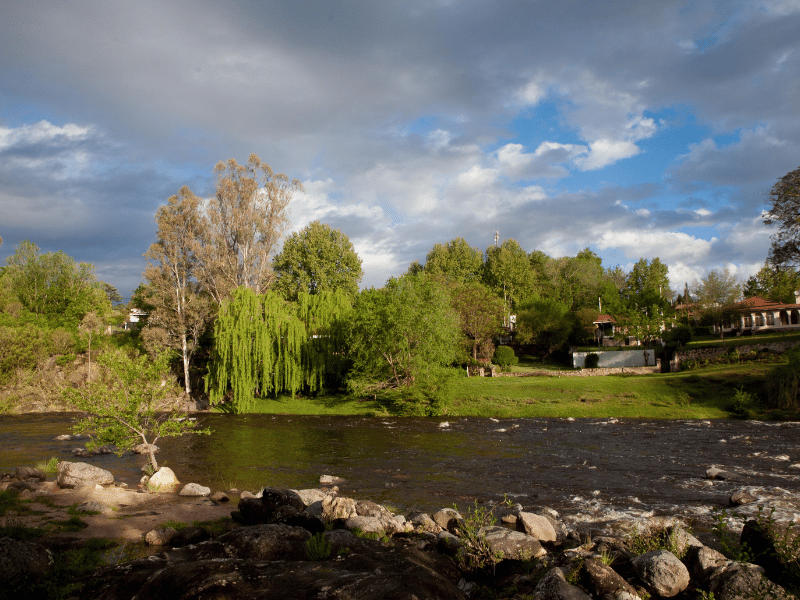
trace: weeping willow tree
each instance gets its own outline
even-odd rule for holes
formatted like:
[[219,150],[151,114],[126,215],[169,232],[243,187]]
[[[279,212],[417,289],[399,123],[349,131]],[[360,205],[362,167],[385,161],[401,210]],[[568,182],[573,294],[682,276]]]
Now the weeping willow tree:
[[241,287],[234,291],[231,299],[222,303],[215,328],[215,348],[206,383],[206,388],[212,404],[220,403],[230,392],[233,410],[239,414],[253,408],[255,396],[276,395],[283,392],[294,394],[304,388],[314,393],[323,388],[327,376],[338,371],[343,359],[340,319],[349,308],[349,302],[343,294],[328,292],[315,295],[302,294],[296,303],[287,302],[275,292],[257,295],[248,288]]

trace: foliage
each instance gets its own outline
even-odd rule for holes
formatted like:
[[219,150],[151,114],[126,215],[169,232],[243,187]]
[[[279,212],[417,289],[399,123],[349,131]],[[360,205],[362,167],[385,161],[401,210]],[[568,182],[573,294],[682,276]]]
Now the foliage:
[[766,386],[766,404],[772,408],[795,411],[800,410],[800,347],[795,347],[784,353],[784,357],[788,359],[788,364],[777,366],[767,379]]
[[499,346],[495,351],[493,362],[503,368],[509,367],[518,363],[519,359],[512,348],[508,346]]
[[584,368],[590,369],[594,369],[598,367],[599,362],[599,358],[598,354],[594,353],[589,353],[585,358],[584,364]]
[[209,296],[201,291],[196,275],[198,261],[195,245],[197,239],[202,236],[203,224],[199,210],[200,200],[185,185],[177,195],[169,198],[167,205],[159,207],[156,213],[157,239],[144,255],[149,261],[143,276],[148,280],[147,286],[136,291],[139,297],[146,300],[148,316],[147,326],[150,331],[144,339],[159,352],[169,348],[180,351],[183,370],[185,393],[191,394],[190,362],[198,347],[200,338],[209,324],[213,310],[212,302]]
[[779,225],[778,232],[772,236],[772,243],[769,255],[769,262],[775,265],[800,266],[800,167],[782,177],[775,183],[770,192],[770,198],[772,205],[764,216],[764,223],[769,226]]
[[95,278],[92,265],[85,263],[77,263],[62,251],[40,254],[37,245],[24,239],[18,246],[14,254],[7,258],[5,274],[9,277],[15,293],[24,308],[35,314],[55,316],[78,322],[87,312],[94,310],[102,316],[110,312],[110,303],[102,286]]
[[293,233],[284,243],[281,252],[274,257],[273,266],[276,278],[272,289],[281,293],[286,300],[296,301],[302,292],[313,295],[325,291],[340,291],[352,299],[358,292],[358,286],[363,274],[362,263],[348,237],[341,231],[315,220],[299,232]]
[[[103,354],[98,360],[103,372],[99,382],[88,381],[82,388],[67,387],[64,391],[64,400],[75,409],[89,414],[79,421],[74,428],[75,433],[90,434],[91,440],[86,445],[88,450],[101,445],[115,445],[120,454],[141,443],[154,444],[162,437],[178,436],[189,433],[208,434],[209,430],[196,429],[194,423],[175,410],[171,410],[163,405],[169,389],[162,379],[167,370],[167,359],[163,355],[152,361],[148,356],[128,357],[122,350],[113,350]],[[152,450],[149,454],[149,461],[154,470],[159,469]]]
[[795,303],[795,290],[800,289],[800,272],[790,267],[777,267],[766,261],[756,275],[750,277],[744,285],[743,292],[744,297],[748,298],[756,296],[779,303]]
[[718,538],[722,552],[727,558],[740,562],[750,562],[752,558],[749,548],[745,545],[740,544],[738,535],[733,534],[727,526],[728,516],[728,512],[723,509],[715,512],[713,519],[712,531]]
[[621,294],[629,300],[633,299],[647,292],[654,292],[664,298],[671,299],[674,295],[669,287],[668,268],[657,256],[652,261],[642,258],[636,263],[626,277],[625,284]]
[[688,549],[688,545],[681,545],[679,542],[679,534],[680,528],[676,526],[669,527],[657,527],[647,530],[636,529],[629,536],[627,542],[627,546],[631,553],[636,556],[649,552],[659,550],[666,550],[670,552],[680,559],[684,557]]
[[749,419],[754,417],[753,409],[757,402],[757,398],[753,393],[747,392],[741,388],[735,393],[731,408],[732,412],[744,419]]
[[573,328],[573,320],[567,306],[556,300],[548,298],[535,298],[522,305],[517,315],[517,341],[524,344],[536,343],[552,348],[566,343]]
[[55,474],[57,471],[57,466],[59,461],[58,457],[53,456],[46,461],[39,462],[34,466],[46,474]]
[[254,394],[264,396],[286,391],[293,394],[306,386],[313,392],[323,389],[326,376],[340,371],[342,364],[342,341],[344,334],[341,325],[342,317],[349,308],[349,300],[341,293],[324,292],[312,296],[303,292],[297,304],[288,303],[273,291],[258,295],[243,287],[235,291],[231,299],[222,303],[215,327],[215,345],[206,385],[212,403],[220,403],[230,387],[232,398],[232,410],[243,413],[253,406]]
[[679,347],[683,347],[691,341],[692,337],[692,329],[687,325],[678,325],[663,333],[662,339],[667,343]]
[[460,322],[462,332],[471,351],[474,361],[478,358],[479,348],[484,347],[490,342],[494,336],[501,332],[501,328],[503,316],[503,302],[487,288],[478,282],[472,282],[456,286],[452,289],[452,307],[457,312]]
[[466,240],[460,237],[443,244],[435,244],[426,257],[424,271],[430,275],[441,276],[450,283],[465,284],[476,282],[480,277],[483,264],[483,253],[477,248],[470,247]]
[[483,269],[483,282],[499,296],[503,298],[507,311],[504,318],[511,314],[523,301],[535,292],[535,280],[528,255],[514,239],[508,239],[498,246],[489,246],[486,251],[486,258]]
[[358,393],[389,387],[409,387],[435,369],[452,363],[456,356],[459,342],[458,318],[452,309],[447,291],[430,277],[423,273],[416,275],[405,275],[397,279],[391,278],[383,289],[363,290],[356,299],[348,333],[349,356],[354,361],[347,385],[351,390]]
[[40,361],[49,356],[52,342],[52,335],[48,331],[31,324],[27,324],[21,327],[14,327],[0,326],[0,384],[5,383],[16,369],[29,369],[35,367]]
[[319,532],[312,536],[306,543],[307,553],[310,560],[315,561],[320,561],[329,558],[332,552],[332,546],[323,533]]
[[271,257],[288,223],[286,209],[294,192],[303,190],[300,182],[276,173],[255,154],[251,154],[246,165],[240,165],[233,159],[217,164],[214,171],[217,179],[216,193],[205,207],[199,238],[195,242],[194,250],[198,259],[197,276],[204,288],[218,304],[229,297],[240,285],[248,288],[258,295],[267,290],[273,279]]
[[439,367],[428,371],[415,381],[414,385],[409,387],[391,388],[382,390],[376,395],[378,400],[393,414],[405,416],[438,416],[447,413],[447,407],[453,396],[453,385],[458,373],[452,368]]
[[[493,567],[502,559],[502,555],[495,554],[486,540],[485,529],[495,525],[496,521],[491,509],[485,506],[479,506],[476,500],[473,506],[468,508],[459,525],[459,534],[462,544],[456,557],[464,570],[479,570],[489,566]],[[454,509],[458,510],[454,504]]]
[[734,317],[736,305],[741,299],[742,285],[737,276],[726,267],[721,271],[713,270],[700,280],[693,283],[692,291],[703,308],[702,313],[708,316],[713,324],[718,327],[722,337],[722,326]]

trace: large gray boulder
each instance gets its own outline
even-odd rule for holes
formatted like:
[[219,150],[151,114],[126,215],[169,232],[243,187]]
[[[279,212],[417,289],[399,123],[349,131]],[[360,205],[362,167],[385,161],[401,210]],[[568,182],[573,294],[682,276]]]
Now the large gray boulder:
[[750,600],[754,598],[769,598],[775,600],[782,600],[791,598],[782,587],[768,580],[763,574],[763,570],[756,565],[729,561],[726,565],[713,571],[707,583],[707,589],[714,594],[715,600]]
[[32,542],[16,540],[3,536],[0,540],[0,581],[10,589],[20,586],[25,586],[38,579],[49,570],[51,556],[44,547]]
[[153,491],[164,492],[173,492],[179,483],[180,483],[175,474],[169,467],[162,467],[150,477],[147,483],[149,489]]
[[685,565],[673,554],[666,550],[657,550],[632,558],[631,563],[638,576],[650,591],[663,597],[672,597],[685,590],[690,582],[690,575]]
[[504,527],[496,526],[490,526],[482,529],[480,533],[484,535],[486,542],[489,546],[493,554],[502,555],[503,558],[517,559],[522,558],[528,559],[535,558],[539,558],[546,555],[546,551],[539,542],[535,538],[524,533],[511,530]]
[[89,484],[109,485],[114,482],[114,476],[108,471],[87,463],[62,461],[58,463],[57,470],[57,482],[60,488],[74,488],[83,485]]
[[639,597],[635,589],[612,568],[595,559],[587,559],[584,563],[583,568],[587,584],[585,587],[589,588],[593,593],[594,597],[606,600],[620,600],[624,598],[630,599]]
[[541,515],[527,512],[520,512],[518,515],[517,526],[520,530],[541,542],[555,542],[557,538],[556,532],[549,519]]

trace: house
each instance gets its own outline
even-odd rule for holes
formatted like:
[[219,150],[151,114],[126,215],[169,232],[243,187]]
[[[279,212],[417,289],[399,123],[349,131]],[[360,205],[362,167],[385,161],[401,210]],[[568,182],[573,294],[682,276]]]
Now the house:
[[734,317],[730,322],[723,325],[723,332],[741,333],[746,331],[753,332],[766,330],[777,331],[796,329],[800,330],[800,292],[795,292],[795,303],[786,304],[771,301],[758,297],[751,297],[738,304],[734,310],[739,318]]
[[148,313],[140,309],[136,308],[131,308],[128,316],[125,321],[124,325],[124,329],[128,330],[141,328],[143,326],[145,318],[147,317]]

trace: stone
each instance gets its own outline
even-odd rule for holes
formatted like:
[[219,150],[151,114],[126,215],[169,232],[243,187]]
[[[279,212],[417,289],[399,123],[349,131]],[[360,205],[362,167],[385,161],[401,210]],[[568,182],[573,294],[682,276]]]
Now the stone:
[[31,480],[44,481],[46,478],[46,474],[39,469],[34,467],[20,466],[15,469],[15,476],[21,481]]
[[345,497],[327,496],[322,502],[322,515],[323,520],[331,521],[338,518],[346,519],[357,516],[355,500]]
[[625,592],[632,597],[638,597],[636,590],[612,568],[595,559],[587,559],[584,563],[583,567],[588,583],[586,587],[590,587],[594,597],[603,598],[618,598],[621,592]]
[[591,600],[591,597],[584,592],[579,588],[568,583],[561,569],[557,568],[553,568],[540,580],[535,589],[534,596],[535,600]]
[[[714,596],[714,600],[748,600],[754,597],[770,598],[772,600],[787,600],[794,597],[787,595],[782,587],[766,579],[758,566],[729,560],[728,564],[713,571],[707,583],[708,589]],[[756,596],[755,592],[760,592],[761,596]]]
[[746,489],[736,490],[736,491],[732,493],[729,499],[729,504],[732,506],[739,506],[749,504],[757,501],[759,499],[750,493]]
[[[0,537],[0,579],[3,583],[3,587],[7,586],[11,589],[20,585],[29,585],[31,579],[43,576],[50,568],[50,556],[46,548],[30,541],[15,540],[8,537]],[[18,595],[26,598],[27,593]]]
[[376,533],[381,534],[385,532],[384,525],[379,517],[361,516],[357,515],[357,516],[346,519],[345,526],[348,530],[358,529],[365,533]]
[[409,516],[409,521],[414,530],[431,533],[436,535],[443,530],[431,517],[428,513],[415,513]]
[[205,528],[197,526],[190,526],[178,530],[168,544],[174,548],[182,547],[203,542],[210,539],[210,534]]
[[528,512],[521,512],[518,516],[517,528],[540,542],[555,542],[557,538],[556,532],[551,523],[546,517]]
[[107,514],[113,512],[111,508],[99,502],[95,501],[87,501],[82,503],[75,507],[75,511],[83,513],[96,513]]
[[685,590],[690,582],[690,575],[685,565],[673,554],[666,550],[657,550],[632,558],[631,563],[639,578],[652,593],[665,597],[672,597]]
[[706,478],[714,480],[728,480],[733,479],[736,477],[730,473],[715,467],[712,467],[706,470]]
[[237,529],[212,540],[106,568],[88,578],[80,597],[93,598],[172,600],[179,598],[225,598],[229,600],[260,598],[349,598],[353,600],[373,600],[377,598],[448,600],[466,600],[457,585],[460,574],[450,558],[434,553],[423,553],[412,548],[385,545],[377,541],[358,538],[346,530],[333,530],[324,534],[333,549],[330,558],[323,561],[308,560],[306,543],[311,536],[305,530],[278,525],[261,525]]
[[437,549],[442,553],[454,555],[463,546],[463,542],[458,536],[454,535],[448,531],[443,531],[438,534]]
[[684,560],[690,572],[691,577],[697,581],[706,581],[714,571],[726,565],[730,562],[724,555],[717,551],[706,546],[701,546],[689,548]]
[[73,488],[85,484],[111,485],[114,481],[114,476],[108,471],[86,463],[78,463],[63,461],[58,463],[57,470],[57,480],[59,487],[66,488]]
[[158,471],[151,476],[148,481],[148,486],[152,491],[167,492],[174,491],[174,488],[180,483],[172,470],[167,467],[161,467]]
[[30,481],[16,481],[9,484],[6,489],[11,490],[15,490],[19,492],[23,492],[25,491],[30,492],[38,490],[41,484]]
[[306,489],[302,490],[291,490],[298,495],[306,506],[307,507],[313,503],[324,500],[329,494],[321,490],[317,489]]
[[490,527],[482,528],[480,532],[484,535],[487,543],[494,554],[501,554],[504,558],[517,559],[524,559],[539,558],[546,555],[546,551],[537,539],[524,533],[497,526]]
[[200,497],[209,496],[211,492],[210,488],[194,483],[188,483],[180,490],[179,495],[181,496]]
[[463,522],[463,517],[458,511],[452,508],[444,508],[431,515],[432,520],[441,528],[453,533],[456,528],[460,527]]
[[322,485],[329,486],[340,485],[346,483],[346,480],[340,477],[331,475],[321,475],[318,482]]
[[797,565],[790,561],[785,561],[778,547],[784,544],[792,545],[798,543],[796,539],[798,532],[786,522],[769,522],[763,518],[761,519],[748,519],[744,524],[740,537],[740,544],[747,547],[754,563],[764,568],[766,575],[770,580],[782,585],[789,583],[793,579],[797,580],[799,575]]
[[225,503],[230,501],[230,497],[226,493],[218,491],[211,494],[210,499],[216,503],[219,504]]
[[156,453],[160,450],[158,446],[154,444],[146,444],[142,443],[137,445],[132,448],[132,452],[136,454],[147,454],[151,452]]
[[154,546],[168,545],[176,533],[176,529],[169,527],[165,528],[159,529],[154,529],[146,533],[144,539],[146,544]]

